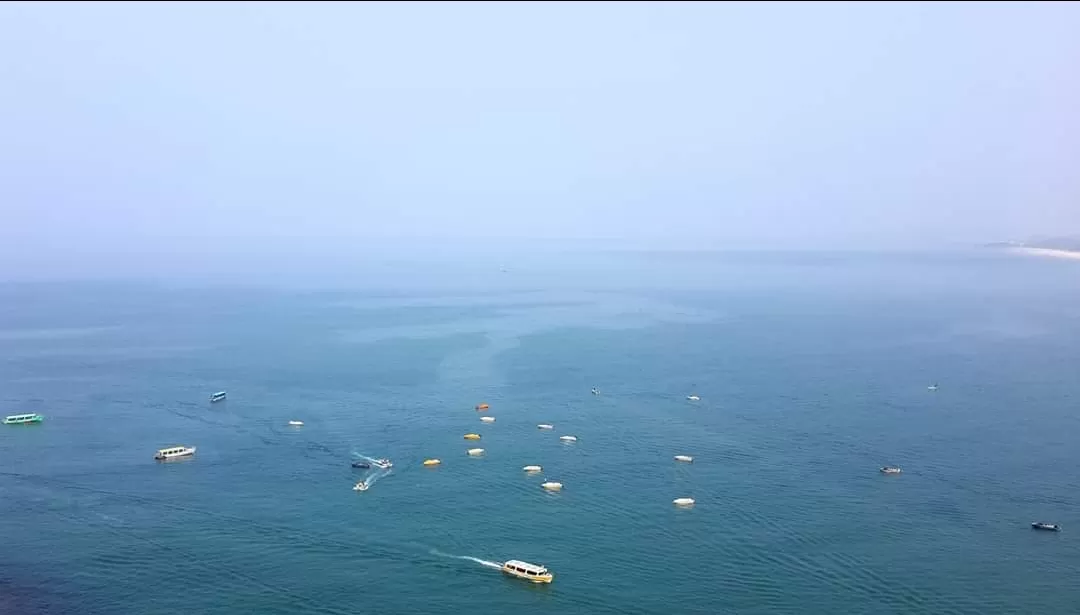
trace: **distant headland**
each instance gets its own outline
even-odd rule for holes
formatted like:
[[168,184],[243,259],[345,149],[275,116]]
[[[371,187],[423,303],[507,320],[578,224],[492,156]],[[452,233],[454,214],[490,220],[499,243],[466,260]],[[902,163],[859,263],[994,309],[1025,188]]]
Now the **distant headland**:
[[1024,241],[993,242],[984,245],[989,248],[1001,249],[1016,253],[1035,256],[1074,259],[1080,260],[1080,237],[1068,237],[1036,238]]

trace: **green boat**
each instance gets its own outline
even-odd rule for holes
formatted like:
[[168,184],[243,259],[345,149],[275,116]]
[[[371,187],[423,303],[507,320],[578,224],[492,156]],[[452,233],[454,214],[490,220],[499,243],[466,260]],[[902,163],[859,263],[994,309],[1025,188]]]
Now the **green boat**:
[[11,415],[4,418],[3,424],[12,425],[26,424],[41,423],[44,418],[41,414],[32,413],[30,414]]

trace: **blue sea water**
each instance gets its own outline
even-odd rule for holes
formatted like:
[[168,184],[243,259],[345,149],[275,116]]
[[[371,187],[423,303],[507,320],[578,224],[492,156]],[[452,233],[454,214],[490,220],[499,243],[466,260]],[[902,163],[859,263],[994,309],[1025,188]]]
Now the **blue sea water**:
[[[227,285],[110,283],[12,284],[0,287],[0,400],[5,414],[40,411],[48,418],[39,426],[0,428],[0,613],[160,614],[173,613],[727,613],[1076,613],[1080,598],[1080,264],[979,254],[908,255],[655,253],[606,255],[439,270],[401,264],[400,277],[358,278],[333,290]],[[506,578],[485,564],[513,558],[545,564],[557,575],[549,587]],[[362,494],[350,489],[364,473],[348,465],[355,455],[393,458],[396,467]],[[176,443],[199,447],[191,460],[156,464],[154,450]],[[1063,524],[1060,534],[1030,531],[1035,519]],[[487,401],[497,422],[484,424],[473,406]],[[545,478],[565,483],[561,494],[541,490]],[[900,477],[878,474],[885,463],[904,467]],[[695,497],[694,508],[675,508],[672,498]],[[227,389],[228,401],[211,405],[206,396]],[[527,463],[545,466],[539,477],[521,472]],[[468,431],[483,434],[479,445],[461,439]],[[430,456],[444,460],[438,469],[420,466]],[[465,455],[472,445],[487,449],[483,458]],[[674,463],[675,454],[694,455],[694,464]]]

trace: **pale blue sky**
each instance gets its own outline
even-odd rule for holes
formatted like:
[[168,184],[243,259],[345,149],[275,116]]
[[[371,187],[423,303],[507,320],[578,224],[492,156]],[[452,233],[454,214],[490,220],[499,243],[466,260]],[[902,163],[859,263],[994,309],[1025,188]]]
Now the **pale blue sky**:
[[350,252],[391,240],[399,246],[555,238],[631,245],[708,247],[947,244],[1080,229],[1080,4],[864,4],[543,3],[531,4],[6,4],[0,5],[0,254],[10,268],[117,267],[131,262],[210,262],[210,253]]

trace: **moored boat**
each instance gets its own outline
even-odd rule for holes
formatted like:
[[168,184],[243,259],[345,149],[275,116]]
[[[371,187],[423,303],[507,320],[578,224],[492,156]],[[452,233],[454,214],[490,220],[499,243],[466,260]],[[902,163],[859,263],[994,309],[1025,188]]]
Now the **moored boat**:
[[212,394],[209,399],[211,403],[219,402],[225,400],[227,395],[225,391],[221,391]]
[[879,471],[884,474],[901,474],[902,472],[901,467],[887,466],[883,466]]
[[541,487],[546,490],[551,491],[561,491],[563,484],[559,482],[549,481],[542,484]]
[[674,455],[674,460],[681,462],[689,463],[693,463],[693,457],[686,455]]
[[478,434],[473,433],[469,433],[464,435],[463,438],[467,440],[480,440],[481,436]]
[[692,506],[695,504],[695,500],[687,497],[677,498],[673,500],[673,504],[681,507]]
[[485,449],[481,448],[472,448],[467,450],[467,454],[470,456],[481,456],[485,454]]
[[541,565],[536,565],[521,561],[515,560],[511,560],[504,563],[501,568],[503,572],[512,576],[530,581],[536,583],[551,583],[553,579],[553,574],[549,572],[547,568]]
[[539,465],[528,465],[523,467],[523,471],[531,473],[541,472],[543,468]]
[[1058,524],[1054,524],[1041,522],[1034,522],[1030,524],[1032,528],[1037,530],[1054,531],[1060,531],[1061,528]]
[[486,403],[481,403],[476,406],[476,410],[480,411],[484,411],[489,409],[489,405]]
[[559,438],[561,441],[566,442],[575,442],[579,439],[575,436],[569,435],[565,435]]
[[6,416],[3,420],[3,424],[14,425],[19,425],[41,423],[44,419],[43,415],[35,413],[30,413],[28,414],[23,414]]
[[551,424],[539,424],[538,423],[537,428],[543,430],[551,430],[555,427]]
[[155,460],[166,460],[193,456],[196,451],[196,447],[180,446],[171,447],[160,449],[155,454]]

